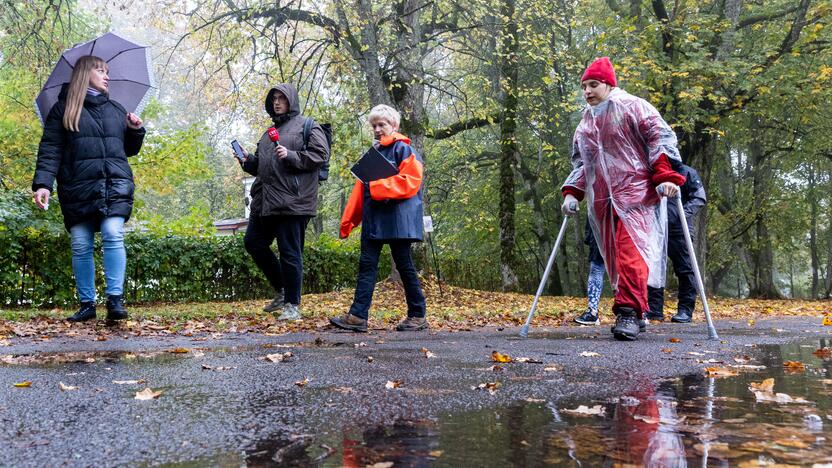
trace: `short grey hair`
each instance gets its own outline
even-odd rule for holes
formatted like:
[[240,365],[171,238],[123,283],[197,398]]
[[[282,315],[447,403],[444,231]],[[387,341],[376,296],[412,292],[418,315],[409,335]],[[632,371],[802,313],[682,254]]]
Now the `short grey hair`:
[[399,127],[400,124],[401,116],[399,112],[390,106],[382,104],[372,107],[368,117],[368,122],[372,123],[375,120],[383,119],[389,122],[393,127]]

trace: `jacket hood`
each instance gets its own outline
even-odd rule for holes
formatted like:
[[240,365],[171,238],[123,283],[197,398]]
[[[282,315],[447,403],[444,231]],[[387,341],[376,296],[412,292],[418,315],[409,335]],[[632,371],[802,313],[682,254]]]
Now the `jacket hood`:
[[[294,85],[286,83],[282,83],[272,87],[268,92],[264,104],[265,109],[274,122],[280,117],[285,116],[282,120],[286,120],[300,114],[299,97],[298,92]],[[275,92],[279,92],[285,96],[289,102],[289,112],[286,114],[279,115],[274,112],[273,103]]]
[[394,132],[389,135],[382,136],[378,143],[382,146],[388,146],[393,144],[397,141],[402,141],[407,144],[410,144],[411,140],[406,136],[398,132]]

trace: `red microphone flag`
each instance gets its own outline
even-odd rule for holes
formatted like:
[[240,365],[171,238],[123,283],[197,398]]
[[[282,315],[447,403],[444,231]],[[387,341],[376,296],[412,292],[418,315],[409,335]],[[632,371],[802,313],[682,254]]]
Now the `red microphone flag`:
[[271,141],[277,145],[279,144],[279,134],[278,130],[274,127],[270,127],[267,132],[269,137]]

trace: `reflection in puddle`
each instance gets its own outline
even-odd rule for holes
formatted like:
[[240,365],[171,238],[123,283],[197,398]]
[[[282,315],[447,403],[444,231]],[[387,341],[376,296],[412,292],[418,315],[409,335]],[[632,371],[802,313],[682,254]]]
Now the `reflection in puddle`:
[[[507,408],[459,413],[427,421],[400,421],[393,425],[345,432],[334,437],[323,436],[303,441],[303,451],[294,442],[289,450],[277,449],[283,463],[321,464],[327,466],[363,467],[368,465],[395,466],[526,466],[549,465],[584,466],[760,466],[772,464],[807,465],[824,465],[832,463],[832,445],[828,440],[832,433],[832,361],[821,353],[812,352],[829,344],[823,340],[819,345],[759,346],[762,355],[753,363],[765,369],[745,369],[736,376],[717,378],[694,375],[657,382],[641,382],[627,395],[614,401],[520,402]],[[751,383],[761,384],[767,378],[775,379],[771,395],[785,394],[793,399],[791,403],[761,400],[748,388]],[[584,405],[590,409],[600,403],[603,408],[603,415],[586,415],[565,411]],[[275,459],[261,452],[248,460],[255,465]],[[795,372],[782,364],[789,361],[804,363],[804,371]]]

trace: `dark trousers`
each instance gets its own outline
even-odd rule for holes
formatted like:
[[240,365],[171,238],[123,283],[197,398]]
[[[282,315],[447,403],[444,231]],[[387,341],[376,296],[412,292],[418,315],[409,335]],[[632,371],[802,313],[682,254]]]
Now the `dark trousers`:
[[[668,241],[668,255],[673,265],[674,272],[678,279],[678,312],[686,312],[691,315],[694,309],[697,295],[695,283],[695,276],[691,261],[683,234],[670,234]],[[664,292],[664,288],[654,288],[648,287],[648,300],[650,312],[658,315],[663,314]]]
[[[300,305],[303,271],[303,262],[302,255],[306,228],[310,218],[306,216],[275,216],[257,217],[251,216],[249,222],[244,241],[246,251],[250,254],[258,268],[263,272],[269,282],[276,291],[283,290],[285,302]],[[272,250],[271,245],[276,239],[280,257],[279,261]]]
[[379,258],[384,244],[390,245],[392,256],[401,277],[405,291],[409,317],[424,317],[426,312],[426,305],[425,300],[411,255],[411,241],[405,240],[393,240],[385,241],[364,239],[362,236],[358,278],[353,303],[348,313],[366,320],[368,316],[377,277]]

